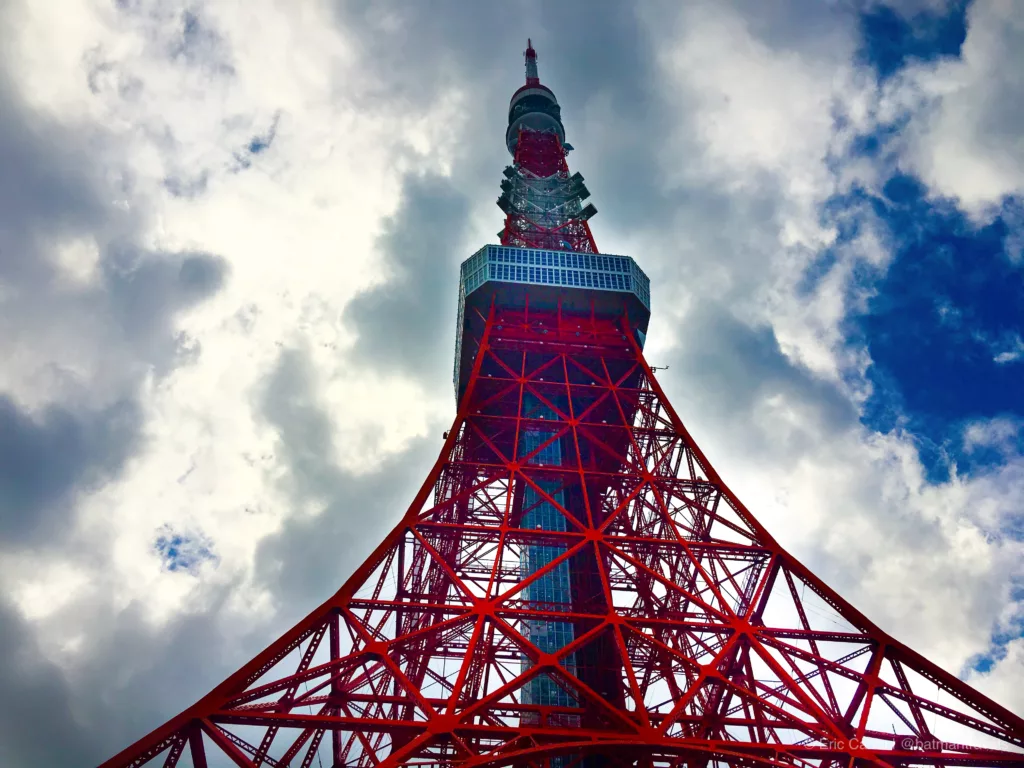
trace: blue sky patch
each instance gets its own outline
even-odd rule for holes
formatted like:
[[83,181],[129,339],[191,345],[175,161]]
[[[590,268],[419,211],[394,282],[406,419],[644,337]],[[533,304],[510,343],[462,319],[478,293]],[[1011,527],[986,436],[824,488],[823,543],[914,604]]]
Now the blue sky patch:
[[183,571],[191,573],[195,573],[203,562],[217,559],[212,550],[212,543],[204,536],[200,534],[184,534],[175,531],[168,526],[163,526],[154,544],[154,550],[161,556],[165,568],[169,571],[174,572]]
[[252,137],[247,147],[248,152],[253,155],[261,153],[271,146],[276,134],[279,116],[275,116],[275,118],[269,129],[264,134],[258,134]]
[[961,472],[992,466],[997,452],[966,448],[962,438],[964,427],[973,422],[1001,417],[1012,420],[1024,417],[1024,343],[1020,335],[1024,325],[1024,270],[1007,252],[1014,232],[1001,215],[982,227],[974,224],[950,202],[927,198],[923,185],[913,177],[897,175],[871,203],[894,240],[895,256],[885,276],[876,284],[877,292],[858,324],[874,363],[867,373],[876,390],[864,409],[863,421],[882,432],[901,424],[919,437],[931,480],[942,480],[948,471],[942,466],[947,458],[955,460]]
[[966,13],[969,2],[961,0],[952,4],[944,15],[921,10],[908,19],[886,5],[878,4],[860,16],[861,39],[859,58],[876,69],[880,79],[888,78],[913,59],[927,60],[948,56],[958,56],[966,35]]
[[274,116],[272,123],[265,132],[254,134],[242,150],[234,152],[234,162],[230,171],[236,173],[251,167],[255,156],[265,152],[272,144],[276,136],[280,114]]

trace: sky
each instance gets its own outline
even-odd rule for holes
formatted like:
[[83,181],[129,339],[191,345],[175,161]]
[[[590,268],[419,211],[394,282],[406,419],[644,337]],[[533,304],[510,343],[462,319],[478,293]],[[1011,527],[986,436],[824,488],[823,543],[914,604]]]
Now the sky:
[[458,263],[496,237],[507,100],[523,80],[522,51],[532,37],[542,80],[559,95],[574,170],[583,173],[600,213],[590,222],[601,251],[634,256],[653,280],[647,357],[688,429],[728,484],[783,545],[885,630],[1016,712],[1024,712],[1024,123],[1024,20],[1015,0],[689,0],[685,3],[511,0],[502,3],[237,0],[3,0],[0,12],[0,691],[0,765],[92,766],[186,707],[332,593],[403,514],[440,449],[455,409],[451,387]]

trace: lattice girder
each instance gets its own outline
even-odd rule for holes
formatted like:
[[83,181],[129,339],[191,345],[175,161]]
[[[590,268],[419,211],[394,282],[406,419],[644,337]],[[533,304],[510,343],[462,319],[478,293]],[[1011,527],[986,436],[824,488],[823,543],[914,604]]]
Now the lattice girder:
[[[437,462],[403,519],[341,590],[271,647],[187,711],[104,765],[217,765],[213,755],[239,766],[311,765],[319,759],[342,765],[778,765],[782,766],[915,765],[1007,766],[1024,764],[1024,722],[887,636],[783,550],[723,484],[672,410],[625,323],[592,317],[544,316],[492,309],[461,407]],[[569,578],[573,589],[544,596],[543,586],[552,578]],[[541,509],[552,518],[541,529],[530,525]]]
[[530,248],[564,250],[579,253],[597,253],[597,248],[586,218],[596,212],[593,206],[583,207],[582,178],[570,176],[563,146],[556,134],[523,129],[519,133],[515,154],[515,162],[508,180],[503,183],[503,193],[498,202],[506,213],[505,226],[500,234],[502,244]]

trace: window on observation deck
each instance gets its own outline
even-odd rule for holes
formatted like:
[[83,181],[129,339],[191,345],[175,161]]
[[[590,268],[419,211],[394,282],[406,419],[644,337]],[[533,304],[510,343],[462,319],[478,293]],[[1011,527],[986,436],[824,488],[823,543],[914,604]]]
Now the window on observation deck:
[[630,257],[599,254],[586,254],[497,246],[488,246],[463,263],[461,279],[463,295],[468,295],[489,280],[603,290],[632,292],[648,309],[650,300],[649,279]]

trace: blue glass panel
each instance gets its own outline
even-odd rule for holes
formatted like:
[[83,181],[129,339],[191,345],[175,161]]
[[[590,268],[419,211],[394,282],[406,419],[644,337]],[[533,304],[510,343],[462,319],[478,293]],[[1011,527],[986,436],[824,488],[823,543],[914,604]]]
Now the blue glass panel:
[[[544,608],[570,607],[572,599],[568,562],[563,562],[532,582],[521,593],[525,601]],[[567,521],[558,509],[533,487],[524,484],[523,494],[524,510],[521,528],[529,530],[567,531]],[[524,635],[543,652],[554,653],[574,640],[574,629],[572,623],[538,620],[523,621]],[[525,684],[521,690],[522,703],[550,706],[576,706],[574,698],[547,676],[538,676]],[[520,556],[520,568],[523,576],[531,575],[565,553],[565,545],[535,542],[523,546]],[[530,426],[522,435],[521,456],[529,455],[552,437],[554,431]],[[528,463],[540,465],[562,465],[561,446],[556,439],[537,453]],[[543,415],[551,421],[558,416],[538,401],[536,397],[526,394],[523,403],[523,412],[535,416]],[[540,480],[537,484],[546,496],[559,505],[564,505],[564,494],[558,481]],[[570,674],[575,673],[575,658],[570,655],[563,664]],[[523,669],[528,668],[532,662],[524,656],[522,660]]]

